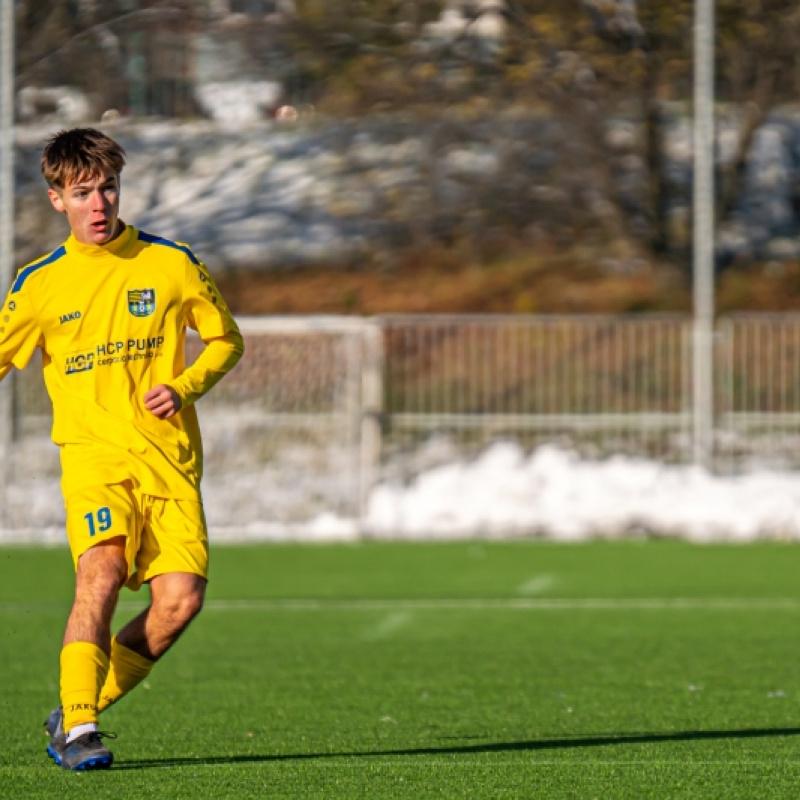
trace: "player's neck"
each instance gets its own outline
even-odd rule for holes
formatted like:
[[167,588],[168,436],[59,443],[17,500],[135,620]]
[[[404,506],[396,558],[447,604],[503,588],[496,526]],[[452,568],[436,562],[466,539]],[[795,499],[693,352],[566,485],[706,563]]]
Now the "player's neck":
[[121,219],[118,223],[119,232],[102,244],[81,242],[72,231],[66,244],[67,250],[76,255],[93,259],[112,258],[127,250],[133,240],[134,229],[129,228]]
[[71,233],[73,240],[84,247],[103,247],[107,246],[116,240],[125,230],[127,226],[122,220],[118,218],[115,225],[115,229],[112,235],[102,242],[86,241],[82,241],[76,234],[75,230],[71,230]]

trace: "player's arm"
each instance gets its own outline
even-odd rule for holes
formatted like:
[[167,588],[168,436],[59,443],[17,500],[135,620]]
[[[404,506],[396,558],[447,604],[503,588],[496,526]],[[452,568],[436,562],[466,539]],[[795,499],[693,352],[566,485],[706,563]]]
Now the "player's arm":
[[167,385],[159,385],[148,391],[144,396],[145,407],[160,419],[167,419],[173,416],[184,406],[192,404],[212,388],[239,360],[243,353],[243,340],[238,330],[227,333],[225,336],[205,341],[206,346],[194,364]]
[[16,289],[13,285],[0,310],[0,381],[6,376],[13,366],[22,369],[27,365],[37,346],[41,344],[42,336],[35,311],[24,288]]
[[195,402],[205,394],[235,366],[243,355],[244,345],[240,331],[205,266],[201,263],[196,264],[187,260],[183,304],[185,317],[189,326],[198,332],[206,346],[195,362],[182,373],[166,384],[154,387],[145,396],[145,404],[153,414],[163,419],[171,417],[182,408]]

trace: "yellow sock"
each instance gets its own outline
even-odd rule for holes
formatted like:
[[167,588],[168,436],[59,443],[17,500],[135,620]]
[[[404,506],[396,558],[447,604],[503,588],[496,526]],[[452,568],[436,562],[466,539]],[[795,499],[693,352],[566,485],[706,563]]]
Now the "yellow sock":
[[98,706],[98,713],[103,711],[123,697],[148,676],[155,663],[118,643],[115,636],[111,644],[111,653],[110,666],[105,682],[100,691]]
[[68,732],[77,725],[98,722],[98,696],[109,669],[109,659],[101,649],[92,643],[79,641],[68,644],[62,649],[60,657],[61,673],[61,699],[64,712],[64,731]]

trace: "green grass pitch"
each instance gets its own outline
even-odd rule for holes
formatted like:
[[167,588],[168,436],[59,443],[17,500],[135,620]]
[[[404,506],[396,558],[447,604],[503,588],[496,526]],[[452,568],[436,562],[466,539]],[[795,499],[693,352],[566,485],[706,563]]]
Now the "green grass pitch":
[[[62,772],[46,758],[42,721],[57,700],[57,668],[60,638],[71,595],[71,561],[66,549],[0,548],[0,796],[12,798],[601,798],[795,798],[800,796],[800,548],[796,545],[698,546],[666,541],[562,545],[541,542],[251,546],[215,548],[207,608],[143,686],[102,717],[102,729],[118,732],[113,770],[83,775]],[[124,592],[119,623],[142,607],[143,598]]]

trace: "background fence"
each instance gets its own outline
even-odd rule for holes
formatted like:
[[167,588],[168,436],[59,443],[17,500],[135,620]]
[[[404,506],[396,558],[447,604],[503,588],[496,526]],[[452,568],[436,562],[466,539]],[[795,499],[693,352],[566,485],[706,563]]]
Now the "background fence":
[[[353,521],[362,518],[370,490],[382,480],[406,482],[433,466],[471,458],[498,439],[516,441],[528,452],[545,443],[555,443],[595,460],[622,453],[678,464],[692,459],[692,320],[683,316],[437,316],[249,318],[240,320],[248,351],[241,364],[198,405],[206,449],[206,506],[211,527],[256,536],[301,526],[325,513]],[[764,466],[793,469],[800,465],[800,315],[748,315],[722,318],[716,328],[714,465],[718,471],[733,472]],[[19,374],[13,390],[14,440],[5,491],[6,530],[58,528],[62,519],[57,450],[49,441],[50,409],[37,368]],[[190,358],[201,345],[190,341]]]

